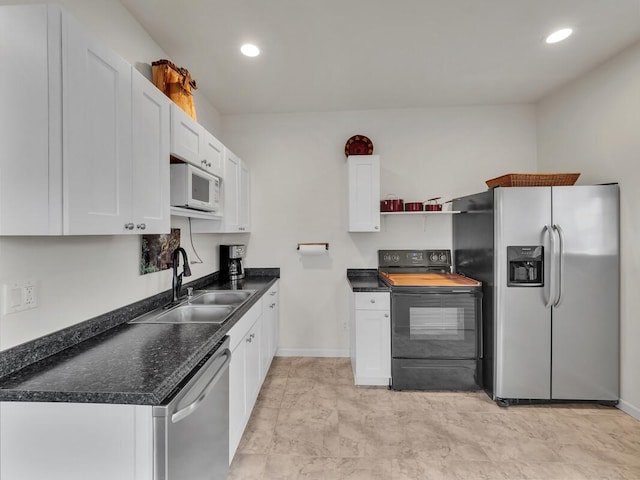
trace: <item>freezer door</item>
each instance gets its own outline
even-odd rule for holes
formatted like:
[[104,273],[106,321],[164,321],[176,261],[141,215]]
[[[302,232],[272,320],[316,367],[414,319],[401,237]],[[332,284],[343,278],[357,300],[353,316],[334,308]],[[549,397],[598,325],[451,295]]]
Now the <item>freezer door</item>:
[[[495,272],[496,276],[495,293],[495,343],[496,369],[494,398],[550,399],[551,347],[551,314],[546,305],[549,296],[550,272],[550,235],[544,227],[551,224],[551,187],[546,187],[495,188]],[[542,286],[508,286],[507,246],[529,246],[542,245],[544,253],[544,281]]]
[[618,399],[619,393],[619,190],[617,185],[600,186],[552,187],[552,221],[560,240],[561,259],[560,268],[559,299],[552,313],[552,399],[599,400],[613,401]]

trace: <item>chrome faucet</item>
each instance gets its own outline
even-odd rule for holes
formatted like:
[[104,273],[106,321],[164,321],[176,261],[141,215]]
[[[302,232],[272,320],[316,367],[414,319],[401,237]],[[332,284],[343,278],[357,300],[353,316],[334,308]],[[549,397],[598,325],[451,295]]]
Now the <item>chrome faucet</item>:
[[[186,252],[183,248],[179,247],[172,252],[171,258],[173,267],[173,280],[172,282],[173,298],[172,302],[177,302],[179,301],[181,285],[182,285],[182,276],[187,277],[191,276],[191,271],[190,269]],[[179,276],[177,272],[179,260],[179,254],[183,255],[182,256],[183,262],[183,271]]]

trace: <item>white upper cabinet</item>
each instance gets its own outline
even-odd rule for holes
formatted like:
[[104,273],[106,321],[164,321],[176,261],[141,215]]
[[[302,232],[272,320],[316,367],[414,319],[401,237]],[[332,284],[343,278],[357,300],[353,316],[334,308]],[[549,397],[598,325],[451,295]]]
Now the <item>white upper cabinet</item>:
[[64,15],[62,32],[63,76],[63,138],[64,234],[93,234],[126,232],[131,221],[132,195],[132,167],[131,66],[119,56],[101,44],[93,40],[84,29],[71,17]]
[[133,164],[133,210],[132,221],[136,233],[143,231],[147,233],[166,233],[170,231],[170,209],[169,152],[170,102],[166,96],[141,74],[133,68],[132,72]]
[[[59,11],[54,10],[49,21],[50,12],[46,6],[34,6],[3,6],[0,15],[0,31],[2,35],[0,50],[3,72],[0,76],[0,103],[2,110],[0,117],[0,235],[62,235],[62,199],[61,106],[61,53],[59,44],[60,32]],[[58,12],[58,22],[54,21]]]
[[357,155],[348,157],[349,218],[349,232],[380,232],[380,161],[378,155]]
[[246,232],[250,231],[250,174],[249,167],[238,157],[232,152],[226,149],[224,169],[226,182],[223,183],[224,191],[225,232],[229,233],[238,232]]
[[26,5],[1,8],[0,25],[5,39],[0,46],[3,62],[13,74],[0,77],[0,93],[3,107],[0,167],[0,235],[74,235],[158,233],[169,231],[168,195],[169,183],[169,99],[153,91],[156,87],[136,73],[125,60],[92,38],[78,22],[56,5]]
[[219,140],[206,130],[203,129],[203,136],[202,134],[203,143],[202,152],[203,158],[201,162],[203,168],[209,172],[219,177],[223,177],[224,145]]
[[223,207],[224,215],[222,219],[205,220],[197,219],[192,219],[192,228],[194,233],[248,233],[250,229],[250,170],[248,165],[232,152],[225,148],[224,152],[223,179],[222,185],[223,195]]
[[172,101],[171,108],[171,155],[183,161],[203,169],[219,177],[223,177],[223,163],[224,145]]

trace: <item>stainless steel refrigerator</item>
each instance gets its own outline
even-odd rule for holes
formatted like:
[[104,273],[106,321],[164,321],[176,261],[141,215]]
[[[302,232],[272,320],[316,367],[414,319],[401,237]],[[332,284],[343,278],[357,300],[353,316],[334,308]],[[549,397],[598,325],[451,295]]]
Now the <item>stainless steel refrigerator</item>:
[[617,184],[590,186],[493,188],[485,192],[456,199],[453,204],[454,210],[463,212],[453,216],[454,260],[456,271],[483,282],[484,296],[482,322],[483,355],[480,375],[483,387],[491,397],[501,405],[525,401],[555,401],[576,400],[615,404],[619,398],[619,191]]

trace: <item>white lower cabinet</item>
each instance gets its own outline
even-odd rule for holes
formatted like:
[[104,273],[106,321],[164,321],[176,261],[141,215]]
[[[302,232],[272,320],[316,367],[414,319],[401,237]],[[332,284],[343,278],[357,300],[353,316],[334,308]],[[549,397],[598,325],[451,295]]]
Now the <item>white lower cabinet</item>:
[[151,406],[95,404],[22,402],[0,402],[0,479],[5,480],[27,480],[36,479],[59,480],[153,480],[153,419]]
[[278,289],[278,283],[276,282],[263,297],[263,333],[261,337],[261,354],[262,358],[261,365],[263,377],[268,372],[271,362],[277,351],[279,335],[279,324],[278,320],[279,314]]
[[229,463],[231,464],[251,414],[275,351],[273,347],[273,340],[276,334],[274,329],[277,324],[277,317],[273,316],[276,311],[269,306],[275,301],[269,293],[277,289],[277,282],[263,298],[252,307],[229,331],[231,352],[229,396]]
[[356,385],[368,385],[389,386],[391,374],[391,353],[390,294],[385,292],[353,292],[351,298],[350,347],[350,354],[354,378]]

